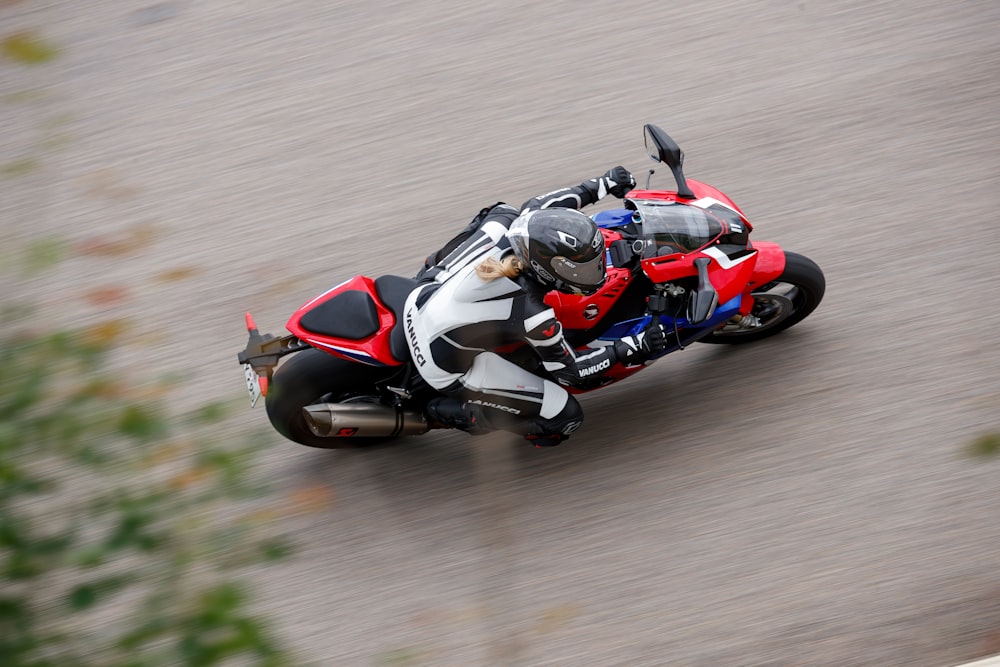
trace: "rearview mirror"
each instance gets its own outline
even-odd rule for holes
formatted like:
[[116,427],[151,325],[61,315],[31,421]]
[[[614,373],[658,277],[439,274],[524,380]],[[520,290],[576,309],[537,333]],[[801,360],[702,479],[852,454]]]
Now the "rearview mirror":
[[684,177],[682,168],[684,155],[676,142],[662,130],[653,124],[645,124],[644,129],[644,140],[647,153],[653,161],[665,163],[671,170],[677,183],[677,193],[679,198],[693,199],[694,195],[689,188]]
[[683,165],[683,153],[675,141],[661,129],[651,124],[645,124],[644,129],[644,139],[647,152],[653,161],[662,162],[670,167]]

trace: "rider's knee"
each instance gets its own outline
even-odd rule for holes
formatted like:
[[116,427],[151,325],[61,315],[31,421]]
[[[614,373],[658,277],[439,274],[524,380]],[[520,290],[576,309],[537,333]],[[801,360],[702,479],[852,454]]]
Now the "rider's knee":
[[564,439],[574,432],[582,425],[584,415],[581,404],[572,395],[568,395],[565,404],[557,414],[548,418],[535,418],[530,434],[547,436],[556,435],[560,436]]

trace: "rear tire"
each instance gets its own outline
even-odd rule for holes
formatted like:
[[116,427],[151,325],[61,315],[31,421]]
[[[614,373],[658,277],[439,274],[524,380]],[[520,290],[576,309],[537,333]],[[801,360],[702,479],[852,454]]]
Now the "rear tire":
[[268,418],[277,432],[292,441],[306,446],[329,449],[350,449],[384,443],[394,438],[369,438],[321,437],[314,434],[307,426],[302,408],[315,403],[373,400],[378,400],[379,394],[374,383],[389,376],[394,371],[350,362],[317,349],[309,349],[291,355],[275,371],[269,384],[265,405]]
[[717,344],[741,344],[753,342],[772,336],[794,325],[810,314],[819,304],[825,292],[825,278],[820,268],[809,258],[793,252],[785,252],[785,268],[781,275],[773,281],[759,287],[752,292],[756,302],[751,313],[760,319],[760,326],[752,328],[742,328],[738,325],[727,325],[702,338],[698,342]]

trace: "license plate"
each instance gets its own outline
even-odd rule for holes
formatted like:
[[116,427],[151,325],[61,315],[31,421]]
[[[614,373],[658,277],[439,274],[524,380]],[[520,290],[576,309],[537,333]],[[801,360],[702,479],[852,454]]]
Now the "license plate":
[[250,396],[251,407],[254,407],[256,403],[261,396],[262,395],[260,385],[259,378],[256,372],[249,363],[244,364],[247,389]]

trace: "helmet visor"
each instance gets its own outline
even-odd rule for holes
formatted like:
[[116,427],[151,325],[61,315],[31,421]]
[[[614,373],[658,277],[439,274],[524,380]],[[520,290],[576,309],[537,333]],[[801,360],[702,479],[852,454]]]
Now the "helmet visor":
[[562,256],[553,257],[551,264],[553,270],[557,277],[570,288],[585,294],[591,294],[597,291],[605,281],[605,253],[601,253],[591,259],[579,262],[572,261]]

